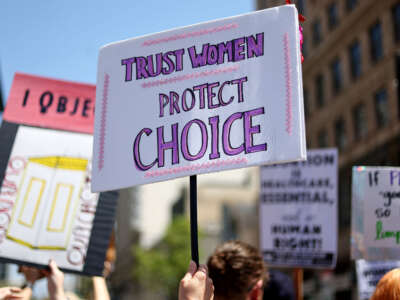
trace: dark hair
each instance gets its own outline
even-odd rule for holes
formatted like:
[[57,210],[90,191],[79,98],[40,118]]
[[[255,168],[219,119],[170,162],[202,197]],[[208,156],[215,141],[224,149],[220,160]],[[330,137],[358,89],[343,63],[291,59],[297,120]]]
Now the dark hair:
[[260,279],[264,279],[264,285],[268,278],[267,272],[262,258],[258,250],[252,246],[240,241],[230,241],[218,247],[209,258],[207,263],[209,271],[209,275],[213,282],[215,289],[214,293],[216,297],[231,299],[241,299],[249,292]]

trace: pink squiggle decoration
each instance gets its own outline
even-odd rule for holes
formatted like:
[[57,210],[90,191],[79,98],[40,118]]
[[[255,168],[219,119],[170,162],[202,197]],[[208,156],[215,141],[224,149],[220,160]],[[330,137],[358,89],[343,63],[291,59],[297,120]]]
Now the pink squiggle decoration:
[[149,46],[162,43],[166,43],[172,41],[184,39],[194,37],[196,37],[208,34],[212,34],[217,32],[224,31],[236,28],[239,26],[237,23],[230,23],[232,24],[228,24],[216,27],[189,32],[181,34],[176,34],[168,37],[151,40],[144,41],[141,46]]
[[104,79],[103,90],[102,107],[101,105],[102,113],[101,111],[100,132],[99,152],[98,165],[98,169],[101,171],[104,165],[104,147],[105,143],[106,125],[107,110],[108,100],[109,78],[109,76],[106,72]]
[[236,71],[239,69],[239,66],[230,66],[232,67],[218,68],[214,70],[213,70],[197,72],[189,74],[168,78],[169,79],[158,80],[142,84],[142,88],[146,88],[158,86],[162,85],[176,82],[190,79],[195,78],[203,77],[212,75],[216,75],[222,73],[226,73]]
[[145,173],[144,177],[147,178],[158,177],[160,176],[176,174],[184,172],[193,171],[204,169],[210,169],[208,168],[223,166],[239,164],[247,164],[247,158],[243,157],[244,158],[236,158],[230,159],[220,160],[209,162],[199,163],[186,166],[171,168],[163,170],[149,171]]
[[292,116],[293,118],[292,111],[292,84],[291,75],[290,60],[289,39],[288,33],[285,33],[283,38],[284,50],[285,71],[286,87],[286,131],[290,136],[292,133]]

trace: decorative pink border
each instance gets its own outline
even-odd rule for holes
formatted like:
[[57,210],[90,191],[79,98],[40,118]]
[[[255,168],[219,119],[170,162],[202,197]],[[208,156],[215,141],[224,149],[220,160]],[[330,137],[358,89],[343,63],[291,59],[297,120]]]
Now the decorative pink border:
[[224,159],[214,161],[210,162],[199,163],[186,166],[178,167],[162,170],[150,171],[146,172],[144,176],[145,178],[156,177],[173,174],[176,174],[184,172],[193,171],[204,169],[207,169],[215,167],[232,165],[237,164],[247,164],[247,158],[243,157],[242,158]]
[[285,32],[283,40],[284,48],[285,73],[286,85],[286,130],[289,135],[293,134],[292,133],[292,116],[293,118],[292,109],[292,84],[290,62],[289,36],[287,32],[286,34]]
[[216,75],[222,73],[226,73],[236,71],[239,69],[239,66],[233,66],[229,67],[219,68],[213,70],[197,72],[189,74],[172,77],[167,79],[159,80],[141,84],[142,88],[146,88],[158,86],[162,85],[190,79],[195,78],[204,77],[212,75]]
[[172,41],[184,39],[192,37],[196,37],[208,34],[216,33],[217,32],[224,31],[236,28],[239,26],[237,23],[230,23],[232,24],[228,24],[220,26],[207,29],[203,29],[196,31],[189,32],[181,34],[177,34],[163,38],[162,38],[151,40],[144,41],[141,46],[149,46],[162,43],[166,43]]
[[108,100],[109,78],[110,78],[108,74],[106,73],[104,77],[103,92],[102,104],[101,108],[102,108],[100,124],[100,133],[99,150],[98,167],[100,171],[101,171],[104,165],[104,147],[105,143],[106,125],[107,110]]

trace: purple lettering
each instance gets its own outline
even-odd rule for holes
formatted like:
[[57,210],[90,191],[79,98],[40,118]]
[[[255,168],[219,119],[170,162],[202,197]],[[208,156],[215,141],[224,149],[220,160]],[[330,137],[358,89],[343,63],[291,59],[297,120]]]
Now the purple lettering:
[[245,58],[244,50],[245,46],[244,47],[245,38],[240,38],[233,40],[234,48],[234,59],[235,63],[237,61],[244,60]]
[[219,116],[214,116],[209,118],[209,123],[211,127],[211,152],[209,156],[209,159],[216,159],[220,157],[219,148]]
[[[189,88],[185,89],[182,95],[182,107],[185,112],[188,111],[189,111],[194,108],[195,102],[195,95],[193,91]],[[190,107],[187,106],[186,97],[188,91],[192,99]]]
[[174,52],[176,59],[176,71],[180,71],[183,70],[183,59],[184,49],[178,49],[180,50],[175,50]]
[[175,113],[180,113],[179,102],[179,94],[173,91],[171,91],[170,94],[170,115],[173,115],[174,113],[175,110],[177,112]]
[[225,81],[221,86],[218,92],[218,100],[221,106],[225,106],[229,104],[234,100],[234,96],[231,96],[228,102],[224,102],[223,99],[223,89],[226,84],[231,84],[231,82],[229,81]]
[[132,58],[122,59],[121,61],[121,65],[125,65],[125,81],[131,81],[132,79],[132,65],[135,61],[135,57],[130,57]]
[[202,51],[202,53],[197,55],[195,46],[188,48],[191,61],[192,67],[195,68],[201,67],[206,65],[207,61],[207,56],[209,44],[203,44]]
[[160,111],[159,116],[160,118],[164,116],[164,110],[165,106],[169,103],[169,99],[167,95],[160,93],[159,96],[159,105]]
[[157,159],[153,161],[150,165],[146,165],[141,162],[140,155],[140,147],[139,149],[141,137],[144,133],[145,134],[148,136],[152,133],[152,130],[148,128],[143,128],[136,137],[134,142],[133,151],[134,160],[136,168],[142,171],[145,171],[151,168],[157,161]]
[[238,101],[239,103],[244,101],[243,96],[243,83],[246,82],[247,82],[247,77],[248,76],[233,80],[232,79],[231,84],[237,84],[238,86]]
[[237,112],[228,117],[223,126],[223,135],[222,137],[223,149],[225,153],[226,154],[231,156],[239,154],[244,151],[244,144],[243,144],[236,148],[231,147],[230,136],[230,132],[232,124],[235,120],[241,119],[243,114],[242,112]]
[[[203,121],[202,121],[198,119],[194,119],[186,124],[183,129],[182,131],[181,144],[182,153],[185,159],[189,161],[191,161],[199,159],[203,157],[207,149],[208,141],[208,136],[206,126]],[[188,136],[189,130],[192,124],[197,124],[199,127],[201,131],[201,139],[202,143],[199,152],[195,155],[190,154],[188,144]]]
[[256,109],[244,112],[244,124],[245,146],[245,153],[251,153],[255,152],[264,151],[268,148],[266,143],[257,145],[253,145],[253,134],[258,133],[260,133],[260,125],[253,126],[252,123],[252,117],[257,115],[264,114],[264,107],[261,107]]
[[172,164],[176,164],[179,163],[178,140],[178,123],[174,123],[176,124],[172,124],[171,129],[172,140],[169,142],[165,142],[164,139],[164,126],[158,127],[157,130],[157,134],[158,154],[158,167],[163,167],[165,163],[164,158],[165,150],[171,149],[172,151]]
[[215,45],[211,45],[208,50],[207,63],[209,65],[213,65],[217,63],[218,59],[218,50],[216,46]]
[[146,69],[147,64],[146,59],[145,57],[136,57],[136,79],[138,80],[144,78],[148,78],[149,76],[149,75]]
[[260,56],[264,55],[264,33],[260,33],[256,34],[256,40],[253,35],[246,38],[247,42],[247,58],[251,58],[255,56],[257,57]]
[[213,88],[219,86],[219,82],[213,82],[215,83],[208,84],[207,89],[208,109],[212,109],[216,108],[220,106],[220,104],[213,104],[212,102],[213,98],[217,95],[213,92]]

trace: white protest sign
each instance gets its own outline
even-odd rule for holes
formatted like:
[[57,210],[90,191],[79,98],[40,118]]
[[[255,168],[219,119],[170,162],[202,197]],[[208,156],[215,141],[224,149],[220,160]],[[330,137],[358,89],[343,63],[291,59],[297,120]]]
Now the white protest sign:
[[260,223],[260,232],[261,250],[265,260],[269,265],[287,267],[330,268],[335,267],[337,254],[337,171],[338,157],[336,149],[321,149],[317,150],[308,150],[307,155],[307,161],[261,167]]
[[356,267],[358,286],[359,300],[367,300],[371,297],[375,290],[377,284],[382,277],[388,272],[396,268],[400,268],[400,261],[379,261],[369,262],[365,260],[361,259],[356,261]]
[[304,160],[306,156],[298,14],[293,4],[243,15],[204,23],[106,45],[100,51],[97,77],[93,177],[92,190],[101,191],[166,180],[184,176],[263,164]]
[[92,146],[92,135],[29,127],[3,122],[0,132],[0,140],[3,150],[0,154],[0,261],[28,264],[41,267],[48,265],[49,258],[55,260],[58,266],[65,271],[89,275],[102,275],[104,258],[113,224],[116,205],[116,193],[107,193],[95,194],[90,192],[90,177]]
[[400,226],[399,222],[400,214],[400,168],[390,167],[361,167],[353,167],[352,190],[352,235],[351,242],[353,259],[380,260],[395,260],[400,259]]

